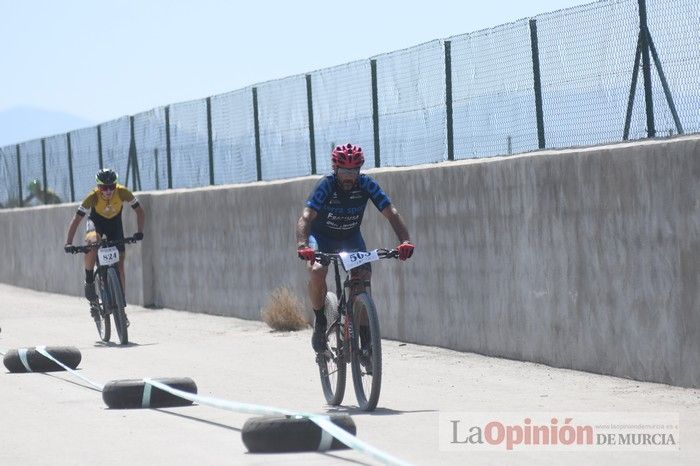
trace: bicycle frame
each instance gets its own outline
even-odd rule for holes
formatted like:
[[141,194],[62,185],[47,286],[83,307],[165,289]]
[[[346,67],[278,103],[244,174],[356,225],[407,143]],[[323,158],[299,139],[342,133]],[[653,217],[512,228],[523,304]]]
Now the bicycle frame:
[[[326,335],[326,350],[316,354],[316,360],[326,401],[331,405],[339,405],[344,397],[347,370],[345,365],[350,364],[352,371],[352,379],[358,403],[361,409],[371,411],[376,407],[381,389],[381,333],[376,308],[371,297],[370,282],[363,277],[359,279],[353,271],[371,262],[381,259],[398,257],[398,250],[377,249],[370,251],[344,252],[336,254],[317,252],[315,256],[321,265],[326,267],[333,261],[336,294],[334,298],[329,298],[330,292],[326,294],[326,300],[335,303],[337,297],[337,310],[333,304],[325,310],[329,323]],[[340,267],[341,263],[346,273],[345,279],[341,285]]]
[[[103,315],[109,315],[116,305],[115,297],[111,295],[107,285],[107,274],[109,269],[112,268],[117,272],[117,276],[121,280],[119,272],[118,263],[107,265],[101,265],[98,254],[96,258],[95,269],[99,278],[100,290],[100,295],[102,299]],[[108,240],[104,238],[97,242],[80,247],[81,251],[86,253],[91,249],[96,250],[103,247],[107,247],[116,246],[122,244],[130,244],[137,241],[131,237],[120,240]],[[123,289],[124,284],[120,283]]]
[[[355,278],[351,278],[351,274],[348,272],[341,286],[340,272],[338,262],[334,261],[334,267],[336,287],[336,296],[339,296],[338,315],[336,322],[329,325],[328,332],[334,331],[334,325],[339,325],[343,341],[343,349],[342,353],[344,362],[349,364],[352,353],[356,350],[354,335],[355,330],[354,325],[353,304],[354,298],[357,294],[363,291],[368,291],[371,285],[369,280],[364,280]],[[359,287],[363,289],[356,289]]]
[[119,272],[119,256],[116,247],[122,244],[134,243],[138,241],[132,237],[116,240],[108,240],[103,237],[100,241],[82,246],[72,247],[66,251],[74,253],[89,253],[94,250],[98,250],[95,264],[97,268],[96,278],[99,285],[100,301],[91,301],[90,307],[102,341],[109,341],[111,328],[109,314],[113,316],[120,342],[123,346],[128,343],[128,329],[129,323],[124,310],[125,305],[124,287]]
[[[327,337],[331,335],[335,330],[336,325],[341,327],[340,331],[342,335],[343,343],[343,349],[342,354],[344,363],[349,363],[353,352],[357,350],[355,347],[354,328],[353,302],[355,295],[364,292],[368,292],[371,296],[371,284],[369,280],[364,280],[357,278],[351,278],[352,272],[348,271],[342,284],[342,286],[339,265],[339,255],[335,254],[331,254],[316,252],[317,258],[322,265],[329,265],[332,261],[333,265],[336,290],[336,296],[338,296],[338,316],[335,322],[329,322],[327,330]],[[391,258],[398,257],[396,250],[382,250],[382,258]],[[343,323],[343,315],[346,316]]]
[[109,268],[114,268],[117,272],[117,276],[119,276],[118,264],[106,265],[101,265],[98,258],[96,262],[96,273],[99,278],[100,291],[100,295],[102,299],[102,304],[104,315],[110,314],[115,306],[115,300],[108,289],[107,282],[107,272]]

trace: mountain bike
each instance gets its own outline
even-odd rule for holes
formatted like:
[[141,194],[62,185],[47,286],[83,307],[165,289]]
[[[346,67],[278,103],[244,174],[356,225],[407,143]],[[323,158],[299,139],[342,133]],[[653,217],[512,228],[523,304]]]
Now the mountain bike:
[[[369,290],[369,281],[351,278],[350,270],[365,264],[382,259],[398,258],[398,250],[377,249],[366,252],[342,252],[335,254],[316,252],[315,257],[324,267],[333,262],[335,277],[336,293],[327,292],[325,311],[328,324],[326,333],[327,347],[325,351],[317,353],[316,361],[319,367],[321,384],[328,405],[339,405],[343,399],[345,390],[347,363],[351,365],[354,389],[360,409],[373,412],[378,403],[381,387],[382,367],[381,336],[377,312]],[[366,324],[369,331],[362,339],[360,334],[360,323]],[[340,265],[346,271],[346,277],[341,287]]]
[[96,264],[97,272],[95,276],[98,298],[96,302],[91,303],[91,309],[100,338],[104,342],[110,341],[111,335],[111,327],[110,314],[112,315],[120,344],[124,345],[128,344],[128,321],[124,310],[125,306],[125,299],[122,286],[119,278],[118,265],[120,256],[117,246],[123,244],[132,244],[138,241],[134,238],[130,237],[119,240],[108,240],[103,236],[101,241],[83,246],[73,246],[70,251],[74,254],[79,253],[87,253],[97,248],[97,260]]

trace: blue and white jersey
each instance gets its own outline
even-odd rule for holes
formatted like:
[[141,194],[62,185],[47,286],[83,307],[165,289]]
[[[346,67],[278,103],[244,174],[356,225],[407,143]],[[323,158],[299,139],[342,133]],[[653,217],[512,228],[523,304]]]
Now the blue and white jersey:
[[311,226],[311,234],[316,233],[333,239],[343,239],[359,233],[362,220],[368,199],[370,198],[380,212],[392,202],[374,179],[364,174],[360,174],[354,187],[348,191],[343,190],[337,182],[335,174],[329,174],[320,180],[306,202],[306,206],[316,211],[318,215],[314,220]]

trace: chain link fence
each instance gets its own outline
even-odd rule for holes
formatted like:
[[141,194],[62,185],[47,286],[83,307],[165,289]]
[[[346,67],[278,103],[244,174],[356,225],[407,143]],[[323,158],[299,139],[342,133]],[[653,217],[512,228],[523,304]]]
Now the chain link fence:
[[65,202],[80,200],[94,185],[94,174],[99,167],[113,167],[120,173],[120,181],[135,190],[153,190],[279,179],[329,172],[331,147],[350,141],[363,147],[368,166],[400,166],[521,153],[544,148],[559,148],[700,131],[700,0],[616,0],[607,0],[549,13],[484,30],[440,40],[319,71],[268,82],[200,100],[173,104],[72,132],[0,148],[0,206],[9,207],[40,204],[30,191],[34,179]]

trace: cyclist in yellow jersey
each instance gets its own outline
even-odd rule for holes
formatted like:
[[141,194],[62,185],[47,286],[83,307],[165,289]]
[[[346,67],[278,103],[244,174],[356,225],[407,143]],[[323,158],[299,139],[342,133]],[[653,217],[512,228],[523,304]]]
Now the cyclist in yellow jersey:
[[60,204],[62,199],[54,192],[48,189],[42,189],[41,183],[38,179],[34,179],[29,183],[28,188],[30,195],[22,201],[24,205],[28,206],[32,200],[36,200],[36,202],[43,204]]
[[[66,251],[70,252],[74,236],[78,226],[89,210],[90,211],[86,236],[86,243],[95,243],[104,235],[110,240],[124,239],[124,235],[121,215],[124,203],[128,203],[135,211],[137,218],[137,232],[132,236],[138,240],[143,239],[143,231],[145,220],[145,212],[134,195],[125,187],[117,183],[118,177],[116,172],[111,169],[102,169],[97,172],[96,179],[96,188],[90,192],[80,205],[74,217],[69,225],[65,247]],[[85,296],[92,304],[98,299],[95,289],[93,270],[96,262],[96,249],[85,255]],[[116,247],[120,252],[120,258],[118,266],[122,288],[125,293],[125,273],[124,269],[125,249],[122,244]]]

